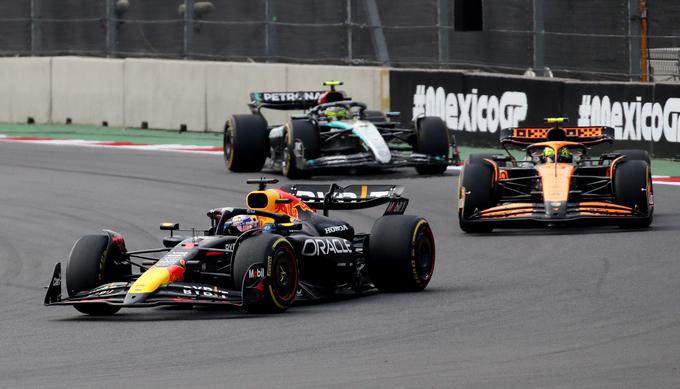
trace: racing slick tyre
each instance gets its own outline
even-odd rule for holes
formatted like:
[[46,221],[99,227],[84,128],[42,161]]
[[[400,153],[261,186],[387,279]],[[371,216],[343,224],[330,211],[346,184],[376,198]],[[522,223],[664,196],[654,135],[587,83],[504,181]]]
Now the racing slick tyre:
[[410,215],[391,215],[382,217],[376,221],[372,228],[368,244],[368,254],[366,260],[366,265],[371,280],[378,290],[388,292],[398,292],[421,291],[428,285],[434,272],[435,262],[435,244],[433,234],[428,222],[423,218]]
[[480,164],[487,163],[483,160],[488,159],[493,160],[494,158],[497,154],[487,153],[480,153],[478,154],[470,154],[468,158],[468,163],[471,164]]
[[247,311],[261,313],[276,313],[285,311],[292,303],[296,295],[298,287],[298,265],[294,250],[290,243],[283,237],[271,234],[262,234],[244,240],[238,247],[234,255],[232,278],[234,289],[241,290],[250,266],[258,263],[263,265],[264,273],[264,295],[261,301],[244,306]]
[[317,127],[315,124],[307,120],[298,119],[300,120],[291,120],[287,126],[287,133],[286,144],[283,151],[282,171],[285,176],[292,179],[301,178],[307,176],[309,172],[301,170],[296,166],[294,150],[296,140],[299,140],[304,148],[304,157],[305,161],[317,158],[320,154],[320,139]]
[[461,175],[459,189],[459,201],[462,201],[463,205],[459,210],[459,224],[461,229],[468,233],[480,233],[491,232],[493,229],[493,225],[486,223],[476,223],[467,221],[475,213],[494,206],[494,173],[492,167],[483,162],[472,162],[484,159],[472,154],[464,166]]
[[649,202],[653,195],[653,191],[649,166],[644,160],[627,160],[616,165],[614,176],[614,192],[616,203],[636,209],[641,212],[648,215],[645,219],[623,220],[618,224],[623,228],[646,228],[651,225],[653,218],[653,208]]
[[365,120],[374,123],[383,123],[387,122],[387,118],[386,116],[383,112],[379,111],[371,110],[365,110],[363,113],[363,120]]
[[[80,292],[90,290],[107,283],[121,280],[132,273],[130,264],[116,264],[114,258],[122,254],[116,245],[109,245],[110,236],[100,234],[98,235],[86,235],[79,239],[74,245],[71,251],[65,275],[69,298]],[[101,316],[114,314],[120,310],[120,306],[114,306],[102,303],[88,303],[86,304],[75,304],[74,308],[80,312],[91,315]]]
[[417,166],[415,167],[418,174],[423,175],[443,174],[449,165],[446,163],[450,144],[448,129],[446,125],[442,119],[438,117],[425,117],[417,121],[416,136],[416,144],[415,151],[429,156],[442,158],[442,163],[438,164]]
[[233,115],[226,124],[223,139],[225,164],[228,169],[233,172],[257,172],[261,170],[265,162],[268,155],[268,139],[267,122],[261,115],[247,114],[245,115]]
[[634,149],[624,149],[620,150],[616,150],[611,153],[621,154],[625,156],[625,160],[629,161],[632,160],[638,160],[645,161],[651,168],[651,162],[649,154],[646,150]]

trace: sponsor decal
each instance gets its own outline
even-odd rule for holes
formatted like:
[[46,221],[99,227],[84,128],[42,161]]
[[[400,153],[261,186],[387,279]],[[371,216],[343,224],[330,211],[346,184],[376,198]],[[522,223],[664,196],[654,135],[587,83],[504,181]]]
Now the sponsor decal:
[[327,255],[331,253],[336,254],[352,253],[352,247],[350,242],[344,239],[338,238],[314,238],[305,240],[302,251],[302,255],[309,256]]
[[233,252],[235,247],[235,242],[231,242],[233,243],[226,243],[225,246],[225,250]]
[[325,234],[329,234],[337,232],[345,231],[349,230],[348,226],[346,225],[339,225],[335,226],[327,227],[323,230]]
[[309,91],[307,92],[268,92],[262,93],[262,97],[263,101],[268,102],[294,102],[304,100],[318,100],[322,92],[314,91]]
[[499,128],[517,127],[520,122],[526,119],[528,108],[527,97],[526,93],[518,91],[506,91],[501,96],[480,94],[477,89],[472,89],[470,93],[447,93],[444,88],[422,85],[417,85],[413,98],[413,119],[422,116],[437,116],[443,119],[449,128],[459,131],[496,133]]
[[[352,199],[386,197],[389,195],[389,191],[371,191],[364,194],[360,194],[349,192],[340,192],[336,193],[333,197],[335,199]],[[311,191],[299,190],[295,194],[295,196],[303,198],[322,199],[325,197],[325,192],[320,191],[316,192]]]
[[61,285],[61,278],[54,278],[52,281],[51,285],[56,287],[60,287]]
[[597,125],[614,127],[616,140],[652,141],[657,142],[664,138],[669,142],[680,142],[680,98],[670,98],[663,102],[643,102],[642,97],[637,96],[635,101],[616,101],[605,95],[582,95],[578,111],[578,126],[584,126]]
[[229,292],[218,288],[219,287],[213,286],[214,287],[195,285],[187,285],[183,287],[182,294],[189,296],[197,296],[215,298],[224,299],[228,299]]
[[252,279],[255,278],[260,278],[264,277],[264,270],[261,268],[254,268],[256,269],[250,268],[252,269],[249,269],[247,274],[248,278]]
[[155,265],[157,267],[167,267],[179,263],[188,253],[187,251],[179,252],[174,252],[174,251],[167,254],[158,261]]

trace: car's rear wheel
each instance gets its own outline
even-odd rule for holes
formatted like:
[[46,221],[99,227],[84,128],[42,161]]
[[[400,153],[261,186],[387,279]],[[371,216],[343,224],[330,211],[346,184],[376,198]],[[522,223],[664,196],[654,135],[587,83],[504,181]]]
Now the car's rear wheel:
[[627,161],[633,160],[637,160],[644,161],[651,167],[651,160],[649,154],[646,150],[634,149],[624,149],[620,150],[616,150],[611,153],[620,154],[624,156]]
[[416,171],[421,175],[443,174],[447,169],[448,165],[447,160],[450,145],[450,141],[447,126],[441,118],[437,117],[425,117],[417,121],[416,136],[416,144],[415,151],[419,153],[428,155],[428,156],[441,159],[440,163],[416,166]]
[[653,218],[653,208],[651,199],[653,199],[653,190],[649,166],[644,160],[628,160],[615,165],[614,182],[614,192],[616,203],[622,205],[630,207],[646,215],[644,219],[626,220],[622,220],[619,225],[624,228],[646,228],[651,225]]
[[267,121],[260,115],[249,114],[245,115],[233,115],[226,124],[223,138],[225,166],[232,172],[257,172],[261,170],[266,160],[268,153],[268,140]]
[[261,301],[245,305],[245,309],[250,312],[271,313],[283,312],[291,305],[296,295],[298,286],[298,270],[297,261],[294,250],[290,243],[283,237],[271,234],[262,234],[244,240],[238,247],[234,257],[232,280],[234,289],[241,290],[252,265],[261,264],[264,275],[264,295]]
[[433,275],[435,263],[435,246],[434,237],[428,222],[423,218],[410,215],[391,215],[382,217],[376,221],[372,229],[369,239],[366,264],[371,280],[379,290],[389,292],[398,292],[419,291],[425,289]]
[[301,142],[304,149],[303,154],[305,161],[316,159],[320,154],[320,141],[317,126],[313,123],[307,120],[298,119],[290,121],[287,126],[287,133],[285,149],[283,151],[282,171],[285,176],[292,179],[302,178],[309,175],[309,171],[303,170],[298,168],[295,162],[295,153],[294,153],[296,141]]
[[491,232],[493,229],[493,225],[488,223],[477,223],[470,220],[471,216],[494,205],[494,173],[492,167],[484,162],[473,162],[481,159],[471,155],[465,163],[459,179],[460,180],[458,198],[459,202],[462,202],[462,207],[459,206],[459,225],[462,230],[469,233],[478,233]]
[[[124,280],[126,276],[131,275],[131,268],[129,264],[117,264],[114,259],[122,255],[118,246],[110,244],[110,235],[98,234],[100,235],[86,235],[79,239],[72,248],[66,270],[65,278],[69,297],[73,297],[81,292],[91,290],[101,285],[111,282]],[[114,315],[121,307],[100,303],[83,303],[74,305],[75,309],[83,313],[91,315]]]

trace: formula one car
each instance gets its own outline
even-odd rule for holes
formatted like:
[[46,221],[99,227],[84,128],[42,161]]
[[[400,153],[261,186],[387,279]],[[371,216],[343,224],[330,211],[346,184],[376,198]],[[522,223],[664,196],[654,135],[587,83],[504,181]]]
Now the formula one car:
[[[653,216],[653,193],[649,154],[642,150],[621,150],[605,153],[595,157],[588,156],[589,147],[614,140],[614,129],[609,127],[559,127],[565,118],[545,119],[555,126],[543,128],[510,128],[501,130],[501,142],[509,155],[471,155],[465,163],[459,180],[458,209],[460,228],[466,232],[490,232],[493,228],[513,226],[519,227],[540,225],[555,226],[580,222],[588,225],[606,223],[616,224],[625,228],[645,228],[651,224]],[[523,148],[526,154],[522,160],[517,160],[506,148],[513,145]]]
[[[400,114],[393,112],[385,114],[379,111],[369,111],[364,103],[352,101],[344,92],[334,88],[342,82],[330,81],[323,84],[331,88],[327,91],[273,92],[251,93],[249,106],[253,114],[241,115],[232,115],[226,124],[224,134],[224,155],[227,168],[235,172],[256,172],[265,167],[269,169],[281,169],[285,176],[295,178],[311,175],[313,171],[320,169],[363,166],[383,168],[414,166],[419,174],[443,174],[449,165],[458,161],[458,154],[454,139],[444,122],[438,117],[420,117],[415,120],[413,128],[400,128],[399,123],[392,121]],[[286,124],[270,126],[260,111],[264,108],[282,110],[308,110],[306,114],[293,115]]]
[[[179,228],[178,223],[163,223],[160,228],[171,232],[163,241],[165,247],[128,252],[123,237],[113,231],[81,237],[72,248],[65,275],[68,298],[61,297],[61,264],[57,264],[44,301],[45,305],[72,305],[80,312],[92,315],[111,315],[124,308],[164,305],[215,306],[238,306],[252,312],[283,312],[295,301],[324,299],[340,294],[361,293],[374,288],[383,291],[421,291],[430,283],[435,263],[435,241],[428,222],[424,218],[403,214],[409,201],[401,195],[404,187],[389,185],[353,185],[343,188],[336,185],[291,185],[276,189],[267,189],[266,184],[277,183],[275,179],[248,180],[260,187],[246,196],[247,208],[217,208],[209,210],[210,228],[200,233],[193,228],[189,237],[172,236]],[[356,233],[350,224],[328,216],[329,210],[348,210],[372,207],[387,203],[386,212],[374,224],[370,233]],[[141,274],[133,274],[132,265],[141,269]],[[312,207],[322,208],[323,214],[317,213]],[[152,257],[153,253],[164,253],[160,258]]]

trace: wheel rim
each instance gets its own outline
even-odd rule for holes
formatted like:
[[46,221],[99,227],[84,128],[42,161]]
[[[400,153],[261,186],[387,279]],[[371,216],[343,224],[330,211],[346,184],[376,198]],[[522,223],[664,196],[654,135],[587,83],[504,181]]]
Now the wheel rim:
[[297,270],[294,264],[295,259],[290,249],[286,247],[276,251],[274,263],[274,273],[272,279],[273,288],[279,298],[284,301],[291,301],[297,292]]
[[291,168],[291,154],[287,147],[283,150],[282,166],[282,170],[284,175],[287,176],[289,175]]
[[415,270],[418,276],[422,281],[426,281],[431,278],[434,268],[435,257],[433,241],[430,230],[422,227],[416,236],[414,247]]
[[227,133],[225,133],[224,142],[223,148],[224,147],[225,158],[229,165],[230,167],[233,163],[233,142],[231,142],[231,136]]

